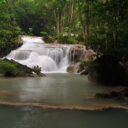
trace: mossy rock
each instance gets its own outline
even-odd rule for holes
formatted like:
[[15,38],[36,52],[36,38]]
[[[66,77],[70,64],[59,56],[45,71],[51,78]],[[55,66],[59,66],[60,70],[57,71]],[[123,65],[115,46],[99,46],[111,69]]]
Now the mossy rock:
[[28,77],[34,77],[35,75],[34,76],[33,72],[38,76],[46,76],[42,73],[39,73],[38,71],[38,73],[34,71],[34,70],[30,68],[25,65],[23,65],[13,60],[3,59],[5,60],[0,61],[0,74],[4,75],[2,76],[14,77],[15,75],[15,77],[19,76]]

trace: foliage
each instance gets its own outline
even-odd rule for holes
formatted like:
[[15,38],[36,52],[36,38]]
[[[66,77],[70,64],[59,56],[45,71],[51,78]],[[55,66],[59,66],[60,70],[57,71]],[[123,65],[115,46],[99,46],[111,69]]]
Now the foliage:
[[0,53],[1,53],[0,57],[7,54],[13,49],[17,47],[17,37],[21,32],[21,30],[17,24],[15,20],[15,16],[13,12],[12,7],[8,1],[6,1],[2,0],[1,2],[0,0]]
[[92,65],[94,63],[91,61],[82,61],[80,64],[80,68],[83,69],[86,67],[88,67]]
[[69,44],[76,44],[78,42],[75,36],[71,34],[67,33],[62,33],[58,34],[57,38],[60,43]]
[[1,74],[5,76],[16,76],[17,72],[18,72],[16,66],[16,64],[13,64],[9,62],[4,61],[0,61],[0,74]]
[[43,38],[43,39],[46,43],[50,43],[53,42],[54,38],[53,40],[53,36],[48,35],[48,33],[46,32],[40,32],[40,33]]
[[84,42],[79,42],[80,45],[84,45],[86,43]]
[[34,72],[38,74],[36,75],[40,75],[41,73],[41,66],[40,68],[37,64],[37,66],[34,66],[33,69]]
[[[0,50],[1,56],[5,55],[13,49],[17,47],[17,39],[16,39],[18,35],[24,33],[37,36],[43,36],[46,42],[51,42],[56,39],[60,42],[66,44],[70,43],[73,44],[77,43],[86,45],[90,48],[92,48],[100,54],[113,54],[120,55],[120,58],[127,58],[128,54],[128,37],[127,39],[128,31],[128,19],[127,21],[128,13],[128,0],[69,0],[1,0],[0,3]],[[71,36],[72,33],[75,36]],[[64,34],[67,33],[67,35]]]
[[33,36],[33,29],[32,28],[28,28],[28,33],[26,34]]
[[128,8],[126,8],[126,5],[128,5],[128,1],[126,0],[123,1],[119,0],[110,0],[105,2],[99,1],[93,2],[93,5],[95,9],[93,9],[91,13],[93,14],[92,20],[93,22],[90,26],[90,33],[89,37],[90,41],[89,45],[93,48],[102,53],[106,53],[106,52],[110,54],[115,51],[118,51],[123,53],[123,56],[125,56],[124,50],[120,50],[125,48],[128,49],[128,46],[126,42],[128,41],[125,35],[127,32],[128,34],[128,28],[126,24],[126,18],[128,15]]
[[30,33],[37,36],[41,36],[41,32],[43,31],[51,34],[52,33],[54,28],[53,27],[54,19],[53,21],[53,16],[52,12],[50,8],[48,8],[48,6],[47,1],[49,4],[48,0],[37,0],[39,1],[35,0],[15,0],[18,1],[14,9],[15,17],[16,21],[20,27],[25,33],[29,33],[30,30],[28,29],[30,28],[32,29],[32,33]]

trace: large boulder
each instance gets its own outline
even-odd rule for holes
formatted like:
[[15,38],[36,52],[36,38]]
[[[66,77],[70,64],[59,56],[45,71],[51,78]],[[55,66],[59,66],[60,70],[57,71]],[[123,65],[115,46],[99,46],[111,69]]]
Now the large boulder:
[[87,50],[85,52],[85,59],[83,60],[88,61],[94,61],[96,58],[96,54],[97,56],[96,52],[95,52],[91,49]]
[[69,52],[68,58],[70,63],[76,63],[80,61],[84,58],[85,58],[85,53],[86,47],[81,45],[75,45],[72,47],[71,48]]
[[68,67],[67,68],[67,72],[72,73],[78,73],[80,69],[79,63],[75,64],[73,64]]
[[5,58],[4,60],[3,58],[4,61],[9,62],[16,65],[16,67],[18,71],[16,75],[17,76],[22,76],[27,77],[28,76],[32,77],[37,76],[41,76],[41,77],[46,75],[42,73],[38,74],[33,70],[35,69],[30,68],[25,65],[23,65],[13,60],[10,60]]
[[85,46],[81,45],[75,45],[72,47],[71,48],[69,52],[69,55],[68,56],[69,62],[74,63],[76,63],[82,61],[92,61],[96,59],[96,54],[92,49],[88,49],[88,51]]
[[85,62],[94,61],[96,58],[96,54],[92,49],[88,49],[88,51],[85,46],[81,45],[73,45],[75,46],[71,47],[69,52],[68,59],[70,63],[70,65],[67,69],[67,72],[74,73],[80,73],[82,75],[87,75],[88,73],[88,67],[84,68],[81,68],[80,63],[84,61]]

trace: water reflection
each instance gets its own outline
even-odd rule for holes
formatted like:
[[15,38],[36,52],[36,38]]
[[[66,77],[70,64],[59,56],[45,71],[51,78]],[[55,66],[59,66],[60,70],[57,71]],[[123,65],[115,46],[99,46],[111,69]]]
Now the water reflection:
[[128,121],[127,123],[128,117],[128,113],[125,111],[118,110],[100,111],[92,111],[94,112],[86,111],[71,111],[63,110],[65,111],[55,110],[43,110],[38,108],[28,107],[16,107],[0,106],[0,127],[3,128],[126,128],[128,125]]
[[[2,97],[1,95],[0,100],[18,102],[27,102],[42,103],[52,105],[67,105],[86,106],[90,105],[109,104],[116,103],[116,101],[111,101],[96,99],[93,97],[95,93],[104,91],[110,89],[110,87],[103,86],[101,85],[97,85],[93,83],[89,82],[85,76],[82,76],[70,74],[47,74],[47,77],[39,78],[28,78],[16,79],[12,79],[0,80],[0,90]],[[4,96],[4,100],[3,98]]]

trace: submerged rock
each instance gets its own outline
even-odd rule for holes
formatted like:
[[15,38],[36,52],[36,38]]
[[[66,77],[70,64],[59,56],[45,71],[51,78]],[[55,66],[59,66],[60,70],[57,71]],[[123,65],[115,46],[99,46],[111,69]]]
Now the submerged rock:
[[96,59],[96,53],[91,49],[87,50],[86,47],[87,46],[79,45],[73,45],[75,46],[71,47],[69,52],[68,59],[70,63],[76,63],[82,61],[92,61]]
[[117,99],[128,100],[128,88],[122,88],[118,89],[115,89],[109,92],[105,93],[98,93],[94,96],[98,98],[111,99]]

